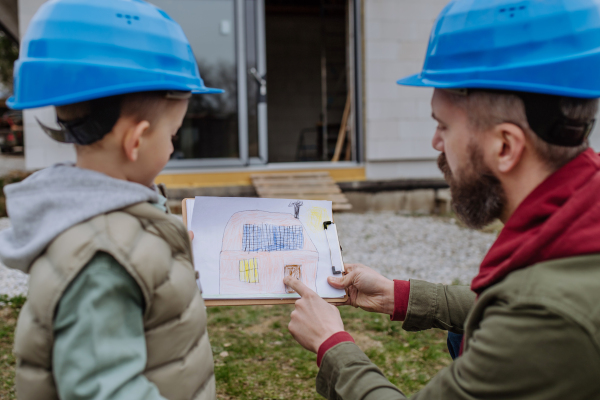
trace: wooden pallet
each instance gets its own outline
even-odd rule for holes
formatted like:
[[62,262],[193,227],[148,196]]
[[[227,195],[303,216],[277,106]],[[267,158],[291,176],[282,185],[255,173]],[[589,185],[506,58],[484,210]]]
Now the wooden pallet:
[[251,174],[252,182],[259,196],[265,198],[282,198],[308,200],[327,200],[332,201],[332,207],[333,211],[351,210],[352,206],[328,172],[308,172],[304,173]]

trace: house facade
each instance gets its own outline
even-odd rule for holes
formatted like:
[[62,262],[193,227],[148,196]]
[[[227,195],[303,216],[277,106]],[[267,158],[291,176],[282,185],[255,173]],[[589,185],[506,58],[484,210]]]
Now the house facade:
[[[185,188],[250,184],[250,174],[265,171],[328,171],[338,181],[441,179],[441,175],[436,166],[437,152],[431,148],[431,138],[436,126],[430,115],[431,89],[401,87],[394,83],[399,78],[419,71],[422,65],[431,27],[448,0],[150,0],[181,24],[190,42],[207,85],[226,89],[226,94],[193,96],[184,124],[175,141],[175,153],[158,180],[171,188]],[[74,159],[73,146],[56,143],[46,137],[37,124],[36,117],[49,124],[55,119],[52,107],[25,111],[24,121],[26,166],[30,169],[42,168],[55,163]],[[18,28],[22,37],[31,18],[44,0],[0,0],[4,2],[18,1]],[[592,134],[592,145],[600,145],[600,133]]]
[[316,282],[319,254],[302,223],[290,213],[277,213],[261,211],[241,211],[232,216],[225,228],[220,255],[220,294],[287,293],[283,282],[284,276],[292,274],[310,288],[316,291]]

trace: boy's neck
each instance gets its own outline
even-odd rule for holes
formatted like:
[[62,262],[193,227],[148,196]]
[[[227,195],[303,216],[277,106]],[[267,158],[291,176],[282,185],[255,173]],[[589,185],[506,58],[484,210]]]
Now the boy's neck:
[[125,168],[121,160],[111,155],[110,152],[85,152],[85,154],[81,154],[82,152],[78,151],[77,154],[76,166],[80,168],[91,170],[102,173],[113,178],[129,181]]

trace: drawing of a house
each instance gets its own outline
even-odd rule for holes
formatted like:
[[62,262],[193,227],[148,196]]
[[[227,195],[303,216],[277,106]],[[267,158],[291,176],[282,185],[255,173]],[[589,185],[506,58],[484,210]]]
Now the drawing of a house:
[[284,273],[292,268],[295,272],[295,276],[299,275],[302,282],[315,291],[318,260],[318,252],[301,222],[291,214],[260,211],[242,211],[234,214],[230,219],[225,228],[220,256],[220,294],[273,293],[287,293],[283,283]]

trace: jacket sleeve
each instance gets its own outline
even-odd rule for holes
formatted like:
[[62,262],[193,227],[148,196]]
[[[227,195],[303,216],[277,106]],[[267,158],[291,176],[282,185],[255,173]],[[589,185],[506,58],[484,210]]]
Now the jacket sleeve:
[[148,381],[143,374],[146,362],[146,347],[143,323],[144,300],[140,289],[135,281],[113,257],[105,253],[97,253],[68,288],[59,303],[54,321],[53,371],[59,397],[64,400],[84,399],[89,400],[134,400],[138,399],[157,400],[164,400],[155,385]]
[[395,400],[406,399],[403,393],[391,383],[387,379],[375,364],[373,364],[357,345],[351,342],[343,342],[328,350],[322,360],[321,365],[316,381],[317,392],[322,396],[331,400],[367,399],[372,400]]
[[[482,323],[470,340],[466,351],[448,367],[441,371],[419,392],[410,398],[415,400],[428,399],[463,400],[488,399],[492,398],[520,400],[585,399],[596,398],[600,386],[597,382],[600,375],[599,355],[593,338],[581,328],[568,320],[545,309],[525,306],[515,307],[500,304],[487,307]],[[362,399],[400,400],[407,398],[395,388],[353,343],[342,343],[328,351],[324,356],[317,379],[317,391],[329,399],[357,400]]]
[[467,316],[475,301],[476,295],[471,291],[469,286],[435,284],[418,280],[411,280],[409,300],[406,316],[403,325],[403,329],[407,331],[417,331],[435,328],[449,331],[460,334],[464,332],[463,327]]

